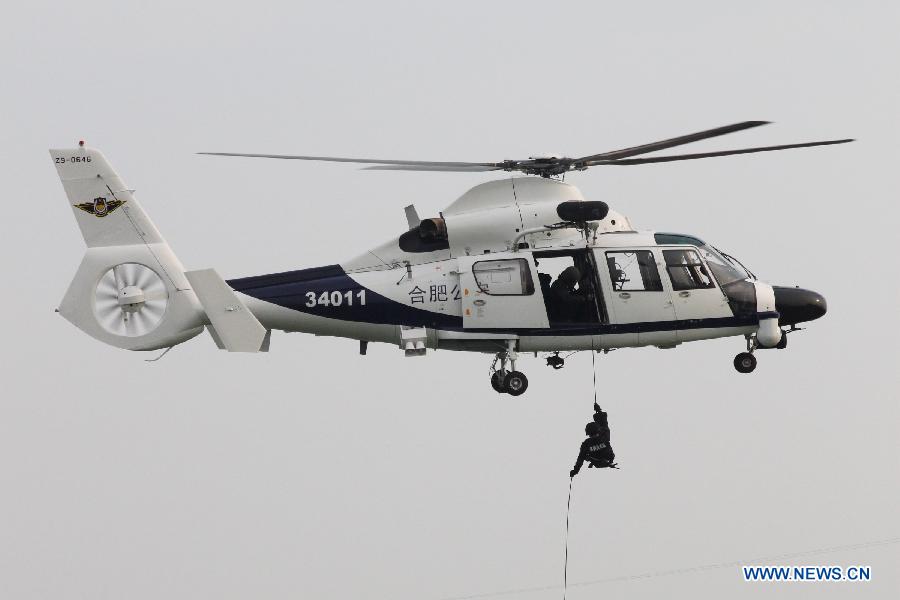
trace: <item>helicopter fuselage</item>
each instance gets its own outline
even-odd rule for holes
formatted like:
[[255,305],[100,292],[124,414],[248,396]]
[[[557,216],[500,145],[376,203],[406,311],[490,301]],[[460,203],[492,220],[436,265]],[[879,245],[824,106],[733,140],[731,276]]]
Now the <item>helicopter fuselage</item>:
[[[412,356],[434,349],[498,352],[514,341],[517,351],[534,352],[652,346],[669,349],[683,342],[738,335],[756,337],[764,348],[778,345],[782,338],[774,287],[755,278],[738,263],[694,237],[633,231],[626,217],[611,210],[593,230],[535,226],[553,221],[559,203],[584,200],[576,188],[558,181],[539,178],[520,178],[479,185],[427,224],[410,222],[410,231],[357,259],[341,264],[227,281],[265,328],[396,344]],[[574,268],[579,277],[569,285],[559,281],[562,271]],[[446,232],[436,239],[420,235],[422,228]]]

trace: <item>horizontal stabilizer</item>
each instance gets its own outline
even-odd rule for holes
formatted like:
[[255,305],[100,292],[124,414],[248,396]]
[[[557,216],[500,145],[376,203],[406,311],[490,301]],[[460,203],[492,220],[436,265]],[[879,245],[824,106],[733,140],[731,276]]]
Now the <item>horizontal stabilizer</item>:
[[227,284],[222,279],[214,269],[206,269],[186,272],[185,274],[211,323],[218,344],[231,352],[259,352],[268,340],[267,331]]

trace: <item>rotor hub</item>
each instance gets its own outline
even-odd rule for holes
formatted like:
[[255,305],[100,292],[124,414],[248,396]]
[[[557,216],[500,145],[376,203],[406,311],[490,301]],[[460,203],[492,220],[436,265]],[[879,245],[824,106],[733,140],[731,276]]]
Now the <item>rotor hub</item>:
[[122,263],[109,268],[101,277],[94,291],[94,313],[100,326],[109,333],[119,336],[134,337],[146,335],[160,324],[165,314],[169,295],[165,283],[157,272],[148,266],[140,263]]
[[126,286],[118,293],[118,303],[123,311],[132,313],[138,311],[145,302],[145,296],[143,291],[140,287],[131,285],[133,286]]

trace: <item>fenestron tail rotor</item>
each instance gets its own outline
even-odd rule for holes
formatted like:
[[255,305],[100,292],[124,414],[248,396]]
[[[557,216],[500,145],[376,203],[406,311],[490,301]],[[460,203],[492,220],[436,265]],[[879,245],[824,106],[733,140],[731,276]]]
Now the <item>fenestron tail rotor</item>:
[[100,279],[94,292],[94,312],[100,325],[107,331],[115,335],[130,337],[142,336],[154,330],[162,321],[168,302],[168,293],[165,283],[156,271],[145,265],[138,263],[122,263],[107,270]]
[[458,162],[355,158],[295,155],[210,152],[198,153],[207,155],[249,157],[365,164],[369,170],[399,170],[457,172],[516,171],[545,177],[558,176],[570,171],[580,171],[596,166],[619,165],[633,165],[696,159],[847,143],[854,139],[830,140],[689,154],[639,158],[633,157],[768,124],[768,121],[747,121],[628,148],[575,158],[563,157],[538,157],[521,160],[510,159],[497,162]]

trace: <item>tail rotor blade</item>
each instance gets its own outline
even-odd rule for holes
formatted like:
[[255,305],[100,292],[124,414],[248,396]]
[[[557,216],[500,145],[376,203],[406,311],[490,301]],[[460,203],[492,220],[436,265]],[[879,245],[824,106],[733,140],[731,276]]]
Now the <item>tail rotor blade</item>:
[[150,269],[142,266],[137,271],[135,278],[135,285],[143,290],[146,290],[148,286],[156,279],[156,274]]
[[124,282],[123,265],[116,265],[112,269],[117,290],[117,295],[127,284]]

